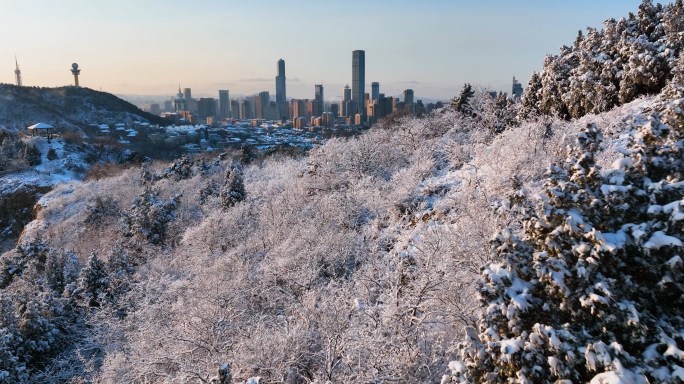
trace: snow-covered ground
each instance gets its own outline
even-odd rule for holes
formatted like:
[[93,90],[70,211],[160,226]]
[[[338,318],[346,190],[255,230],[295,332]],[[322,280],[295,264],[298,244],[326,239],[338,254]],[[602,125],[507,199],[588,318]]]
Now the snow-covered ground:
[[[84,159],[85,155],[84,153],[71,148],[59,137],[51,139],[49,143],[47,138],[42,136],[36,137],[29,137],[25,139],[26,143],[30,145],[35,145],[41,154],[41,163],[29,170],[20,172],[7,174],[0,177],[0,184],[13,185],[27,184],[41,186],[52,186],[57,184],[81,179],[80,175],[88,166]],[[54,149],[58,157],[53,160],[48,159],[48,153],[50,149]]]

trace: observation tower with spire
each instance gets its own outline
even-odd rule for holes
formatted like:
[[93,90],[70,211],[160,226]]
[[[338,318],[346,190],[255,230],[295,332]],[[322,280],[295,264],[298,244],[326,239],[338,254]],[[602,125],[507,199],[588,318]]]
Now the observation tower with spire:
[[15,57],[15,72],[14,70],[16,81],[16,85],[21,87],[22,85],[21,73],[16,56]]

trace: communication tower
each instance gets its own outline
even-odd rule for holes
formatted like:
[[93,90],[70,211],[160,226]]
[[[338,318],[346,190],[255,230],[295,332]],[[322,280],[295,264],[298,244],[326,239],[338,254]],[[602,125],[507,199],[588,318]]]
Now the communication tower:
[[74,76],[75,86],[78,87],[79,87],[79,82],[78,77],[80,73],[81,70],[79,68],[77,63],[73,63],[71,67],[71,72]]
[[15,71],[14,71],[16,79],[16,85],[18,86],[22,86],[21,72],[19,66],[18,67],[18,62],[16,56],[15,57]]

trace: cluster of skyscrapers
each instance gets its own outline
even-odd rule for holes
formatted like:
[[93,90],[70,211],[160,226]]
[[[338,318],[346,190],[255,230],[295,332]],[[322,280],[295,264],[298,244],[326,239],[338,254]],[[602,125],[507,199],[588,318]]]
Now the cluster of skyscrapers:
[[[231,100],[229,90],[218,90],[218,99],[211,97],[194,99],[190,88],[181,89],[180,84],[176,97],[165,102],[163,107],[156,103],[150,105],[149,112],[171,118],[178,122],[201,123],[212,124],[221,120],[234,119],[244,120],[249,119],[280,121],[291,120],[294,127],[298,128],[310,125],[319,126],[330,126],[335,124],[356,125],[369,125],[381,118],[398,111],[410,114],[421,114],[441,107],[441,103],[423,105],[421,100],[414,100],[414,90],[406,89],[403,93],[403,100],[380,93],[380,83],[371,82],[371,94],[365,92],[365,50],[354,50],[352,54],[352,88],[347,85],[343,88],[343,95],[341,101],[329,103],[324,100],[324,88],[322,84],[314,84],[314,99],[287,99],[285,67],[285,60],[279,59],[277,63],[277,74],[275,78],[275,100],[271,100],[268,90],[249,97],[236,98]],[[513,77],[511,97],[520,99],[523,92],[523,86]],[[15,56],[15,84],[22,87],[22,75]],[[79,86],[78,76],[81,70],[75,62],[70,69],[74,77],[74,86]]]
[[[358,125],[370,124],[391,113],[401,110],[411,113],[421,113],[436,106],[430,104],[427,109],[420,100],[414,101],[414,94],[412,89],[405,90],[403,100],[380,93],[380,86],[378,82],[371,83],[371,94],[365,92],[365,50],[355,50],[352,54],[352,87],[344,86],[342,100],[335,102],[326,102],[324,96],[324,85],[314,84],[314,99],[288,99],[286,89],[285,61],[281,58],[277,63],[277,74],[275,78],[275,100],[272,100],[268,91],[263,91],[253,96],[230,100],[229,90],[219,90],[219,99],[209,98],[192,99],[191,88],[179,89],[176,97],[166,102],[164,108],[168,116],[194,123],[212,123],[218,120],[233,119],[254,119],[286,121],[291,120],[294,127],[298,128],[311,125],[330,126],[335,124]],[[162,110],[159,104],[153,104],[149,112],[161,114]]]

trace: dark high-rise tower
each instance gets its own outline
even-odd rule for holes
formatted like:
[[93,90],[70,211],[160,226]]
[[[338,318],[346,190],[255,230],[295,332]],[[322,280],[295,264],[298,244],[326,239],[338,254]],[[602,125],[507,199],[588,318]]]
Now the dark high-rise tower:
[[268,91],[263,91],[254,96],[255,107],[256,119],[265,119],[265,111],[270,100],[270,96]]
[[512,92],[511,96],[516,99],[520,99],[522,96],[523,92],[523,88],[521,84],[519,83],[515,77],[513,77],[512,90]]
[[186,107],[188,110],[192,110],[191,105],[192,107],[192,97],[191,88],[184,88],[183,93],[183,95],[185,99]]
[[230,117],[230,107],[229,90],[220,90],[218,91],[219,95],[219,116],[222,118],[226,118]]
[[324,110],[324,93],[323,85],[319,84],[316,84],[315,87],[314,113],[313,111],[314,116],[320,116],[323,114]]
[[376,101],[378,100],[379,96],[379,82],[372,82],[371,85],[371,100]]
[[349,86],[347,85],[346,84],[343,90],[343,101],[351,101],[351,90]]
[[340,112],[341,112],[341,116],[349,116],[356,112],[352,110],[352,106],[353,104],[351,100],[351,90],[349,86],[347,85],[346,84],[343,90],[343,99],[341,103]]
[[285,63],[283,59],[279,59],[277,64],[278,70],[278,74],[276,77],[276,102],[278,113],[278,118],[287,117],[288,106],[286,100],[286,84],[285,67]]
[[201,123],[206,123],[208,118],[214,118],[216,115],[216,100],[213,98],[200,98],[198,102],[198,118]]
[[408,89],[404,90],[404,108],[411,113],[415,113],[414,96],[414,91],[411,89]]
[[352,73],[352,100],[354,104],[355,112],[358,113],[364,114],[365,108],[364,104],[365,84],[365,51],[361,50],[353,50]]

